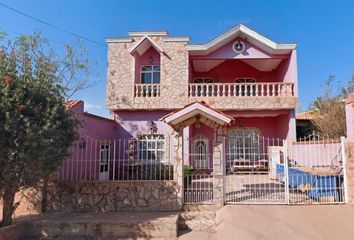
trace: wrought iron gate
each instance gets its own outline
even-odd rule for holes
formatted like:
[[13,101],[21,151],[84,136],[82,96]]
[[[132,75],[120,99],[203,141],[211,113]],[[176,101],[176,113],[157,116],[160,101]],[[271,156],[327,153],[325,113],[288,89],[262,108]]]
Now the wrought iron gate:
[[260,136],[256,130],[244,130],[231,132],[227,139],[226,148],[226,160],[225,191],[224,196],[226,204],[278,204],[343,203],[345,200],[345,161],[343,151],[344,142],[339,140],[324,139],[313,135],[307,138],[292,142],[275,138],[265,138]]

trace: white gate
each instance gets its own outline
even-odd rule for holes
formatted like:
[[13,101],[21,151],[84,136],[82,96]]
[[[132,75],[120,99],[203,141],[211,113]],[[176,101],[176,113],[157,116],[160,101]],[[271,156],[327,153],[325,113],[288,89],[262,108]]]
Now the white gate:
[[212,138],[211,140],[204,136],[198,135],[192,139],[192,141],[187,140],[190,144],[189,149],[189,153],[186,155],[187,157],[184,168],[184,204],[192,204],[196,203],[201,204],[209,204],[213,203],[213,179],[212,172],[213,164],[212,166],[213,154],[212,152],[213,146]]
[[317,136],[313,136],[293,142],[274,138],[265,138],[260,136],[256,130],[245,129],[232,132],[227,139],[226,149],[225,202],[229,204],[294,204],[325,203],[341,203],[345,202],[344,165],[343,143],[340,140],[322,139]]

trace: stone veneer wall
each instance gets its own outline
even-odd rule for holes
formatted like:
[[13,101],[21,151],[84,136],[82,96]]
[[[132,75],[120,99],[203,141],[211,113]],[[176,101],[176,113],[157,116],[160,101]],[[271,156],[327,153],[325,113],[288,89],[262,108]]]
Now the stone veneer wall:
[[177,195],[178,189],[174,181],[124,181],[101,182],[97,181],[95,182],[57,182],[51,183],[48,187],[48,191],[47,212],[73,212],[92,211],[96,212],[119,211],[169,211],[180,210],[181,206],[178,202]]
[[238,109],[242,110],[249,109],[292,109],[296,107],[298,100],[296,96],[282,97],[231,97],[227,96],[221,97],[188,97],[189,61],[188,51],[186,49],[187,41],[174,40],[166,36],[149,36],[164,52],[160,55],[161,69],[160,97],[134,97],[135,69],[135,60],[134,56],[130,54],[130,50],[141,40],[141,36],[132,37],[132,42],[108,42],[108,49],[107,91],[107,107],[112,110],[119,109],[177,109],[196,101],[204,101],[208,104],[219,109]]

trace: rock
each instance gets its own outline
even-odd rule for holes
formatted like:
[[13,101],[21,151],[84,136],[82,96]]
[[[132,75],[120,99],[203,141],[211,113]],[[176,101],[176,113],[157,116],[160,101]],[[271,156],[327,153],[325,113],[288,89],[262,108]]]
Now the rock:
[[124,198],[123,201],[123,207],[130,207],[131,206],[131,202],[128,198]]
[[153,197],[157,199],[159,198],[159,189],[155,188],[152,193]]
[[146,200],[144,199],[138,199],[137,204],[139,207],[147,207],[148,206]]

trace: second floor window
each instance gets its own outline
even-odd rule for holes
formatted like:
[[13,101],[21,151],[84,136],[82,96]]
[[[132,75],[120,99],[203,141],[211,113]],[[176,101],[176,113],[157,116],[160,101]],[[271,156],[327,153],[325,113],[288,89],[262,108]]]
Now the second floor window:
[[160,66],[158,65],[149,65],[147,66],[143,66],[141,70],[141,83],[144,84],[159,84],[160,82]]

